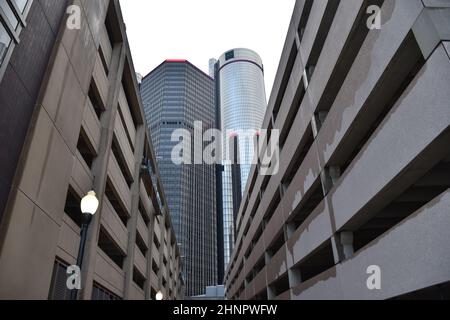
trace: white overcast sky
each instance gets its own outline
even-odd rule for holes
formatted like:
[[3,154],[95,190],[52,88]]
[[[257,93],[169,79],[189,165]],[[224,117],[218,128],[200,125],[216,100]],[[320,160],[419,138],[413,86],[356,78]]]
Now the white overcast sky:
[[120,0],[134,63],[136,71],[145,76],[166,59],[186,59],[207,73],[209,58],[217,58],[229,49],[242,47],[254,50],[262,57],[265,68],[266,91],[269,98],[278,66],[293,10],[296,0],[141,0]]

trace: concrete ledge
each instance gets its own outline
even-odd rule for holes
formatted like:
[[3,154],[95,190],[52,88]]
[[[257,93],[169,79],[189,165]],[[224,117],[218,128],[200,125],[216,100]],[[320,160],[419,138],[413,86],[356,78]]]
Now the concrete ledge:
[[[414,181],[434,165],[428,158],[420,159],[427,152],[449,152],[439,147],[442,136],[450,126],[450,110],[448,106],[450,99],[450,63],[442,45],[433,55],[382,123],[350,166],[347,172],[335,187],[330,194],[338,231],[352,219],[369,211],[373,212],[380,206],[387,205],[388,197],[396,197],[395,193],[402,192],[408,181]],[[405,176],[401,174],[416,161],[420,168],[414,171],[414,175]],[[432,159],[438,161],[440,155],[436,154]],[[389,193],[382,193],[387,187],[391,188]],[[436,143],[435,150],[430,148]],[[365,181],[371,181],[370,185]]]
[[[291,296],[295,299],[387,299],[442,283],[450,281],[449,267],[450,263],[450,253],[447,248],[450,241],[450,216],[447,211],[450,206],[450,190],[447,191],[391,230],[356,253],[354,257],[293,289]],[[378,265],[381,270],[381,290],[370,290],[366,287],[369,276],[366,272],[370,265]]]

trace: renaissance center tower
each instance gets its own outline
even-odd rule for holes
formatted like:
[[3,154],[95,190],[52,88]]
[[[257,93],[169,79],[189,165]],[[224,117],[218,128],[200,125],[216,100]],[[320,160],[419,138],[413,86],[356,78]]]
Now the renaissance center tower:
[[[219,123],[225,136],[224,140],[223,155],[224,160],[222,176],[222,202],[224,245],[224,262],[225,268],[229,261],[234,241],[235,215],[239,207],[241,198],[246,186],[254,154],[254,148],[253,141],[247,137],[241,137],[240,134],[260,131],[265,114],[267,104],[264,77],[264,68],[261,57],[254,51],[242,48],[229,50],[221,56],[215,66],[216,95],[220,118]],[[231,138],[235,139],[236,143],[230,143]],[[239,158],[238,164],[234,162]],[[234,149],[229,147],[234,144]]]

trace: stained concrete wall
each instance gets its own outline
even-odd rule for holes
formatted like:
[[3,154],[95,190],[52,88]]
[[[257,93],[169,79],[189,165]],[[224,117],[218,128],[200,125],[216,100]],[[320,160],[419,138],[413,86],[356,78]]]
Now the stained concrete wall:
[[[449,255],[440,248],[447,242],[445,204],[449,183],[446,179],[450,156],[448,152],[450,116],[448,107],[450,70],[447,17],[450,11],[448,1],[399,0],[393,1],[341,1],[337,6],[331,1],[309,3],[298,0],[296,4],[265,119],[264,128],[272,127],[288,134],[281,149],[278,174],[268,177],[258,174],[259,167],[253,166],[238,217],[238,234],[234,252],[225,277],[228,299],[385,299],[397,297],[449,282]],[[367,269],[369,265],[377,265],[384,271],[382,290],[372,291],[366,287]],[[381,29],[368,30],[366,23],[368,18],[367,7],[375,4],[381,7]],[[307,18],[303,36],[299,37],[299,25],[304,25]],[[279,193],[281,201],[275,201]]]

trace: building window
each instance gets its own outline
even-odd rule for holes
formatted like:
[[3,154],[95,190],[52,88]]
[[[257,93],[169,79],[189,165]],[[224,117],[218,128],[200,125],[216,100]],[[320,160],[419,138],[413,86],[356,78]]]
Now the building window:
[[99,238],[98,242],[98,246],[111,260],[113,262],[121,269],[123,268],[123,264],[126,254],[122,250],[116,243],[103,227],[101,227],[100,230]]
[[145,282],[146,280],[144,276],[140,273],[136,267],[134,267],[133,270],[133,280],[136,285],[141,289],[144,290],[145,288]]
[[121,300],[123,299],[108,290],[102,287],[96,283],[94,283],[93,287],[92,296],[92,300],[112,301],[113,300]]
[[230,51],[226,53],[225,56],[226,61],[230,60],[235,58],[235,54],[234,51]]
[[81,199],[70,185],[67,193],[65,207],[64,211],[70,218],[73,222],[81,228],[82,223],[81,219],[82,213],[81,215],[80,205]]
[[102,99],[97,86],[95,82],[94,78],[92,78],[88,94],[89,99],[96,114],[99,121],[101,121],[101,117],[104,111],[105,111],[105,107],[102,101]]
[[82,157],[84,161],[91,170],[93,163],[93,162],[97,156],[95,149],[90,142],[90,141],[86,132],[82,126],[80,133],[77,145],[77,149]]
[[70,300],[70,290],[68,289],[66,284],[67,280],[67,275],[66,271],[67,271],[68,264],[62,262],[56,259],[54,263],[54,267],[52,277],[48,300]]
[[1,80],[6,69],[6,66],[9,58],[15,45],[19,44],[19,36],[22,29],[26,26],[25,18],[33,0],[2,0],[0,3],[0,80]]

